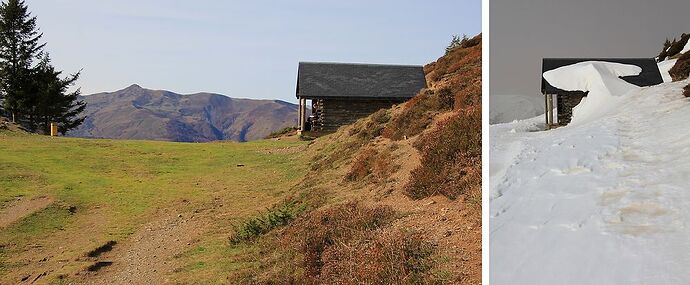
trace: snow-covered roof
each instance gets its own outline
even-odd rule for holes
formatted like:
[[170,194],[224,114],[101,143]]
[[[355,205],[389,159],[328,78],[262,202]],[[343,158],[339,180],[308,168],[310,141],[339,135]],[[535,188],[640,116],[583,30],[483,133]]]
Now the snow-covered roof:
[[421,89],[426,87],[425,75],[422,66],[369,64],[337,63],[315,62],[300,62],[298,71],[297,98],[322,98],[326,97],[382,99],[391,98],[410,98],[415,96]]
[[608,62],[625,64],[639,66],[643,71],[638,75],[620,77],[625,81],[640,87],[660,84],[664,82],[655,59],[651,58],[544,58],[542,66],[542,93],[547,94],[554,94],[563,93],[564,90],[555,87],[550,84],[544,79],[543,74],[549,71],[562,67],[572,65],[577,63],[590,61],[595,62]]

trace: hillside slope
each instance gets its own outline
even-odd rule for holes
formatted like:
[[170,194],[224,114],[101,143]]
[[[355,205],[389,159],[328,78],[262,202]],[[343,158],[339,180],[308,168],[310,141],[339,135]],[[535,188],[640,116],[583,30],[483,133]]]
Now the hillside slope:
[[97,138],[160,140],[186,142],[202,142],[218,140],[248,141],[264,138],[272,132],[285,127],[296,125],[297,106],[282,101],[266,100],[237,99],[217,94],[203,93],[188,95],[182,95],[167,91],[145,89],[137,85],[133,85],[125,89],[109,93],[101,93],[81,97],[87,102],[86,121],[77,129],[70,132],[69,136]]
[[[607,72],[633,70],[635,66],[610,66],[586,72],[572,73],[594,75],[582,78],[560,77],[568,82],[553,82],[573,89],[590,88],[589,98],[578,106],[570,125],[549,131],[542,131],[544,126],[541,118],[491,126],[491,203],[491,284],[686,284],[690,278],[687,269],[690,256],[687,251],[689,231],[685,225],[690,222],[688,166],[690,145],[687,126],[689,102],[681,93],[688,80],[641,88],[628,84]],[[585,64],[599,67],[604,63]],[[581,65],[567,68],[586,68]]]
[[286,226],[266,222],[285,215],[285,208],[276,208],[274,213],[243,224],[233,236],[248,239],[259,234],[257,245],[259,254],[247,258],[258,262],[258,267],[230,278],[249,284],[481,284],[481,34],[425,67],[428,85],[411,101],[388,110],[382,110],[351,125],[340,128],[336,133],[316,139],[306,151],[311,170],[296,188],[297,194],[286,205],[298,204],[297,218]]

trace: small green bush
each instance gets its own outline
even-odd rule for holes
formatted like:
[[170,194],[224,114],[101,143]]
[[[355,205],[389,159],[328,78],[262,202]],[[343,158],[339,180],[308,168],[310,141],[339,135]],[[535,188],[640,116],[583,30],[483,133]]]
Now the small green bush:
[[265,212],[250,218],[238,225],[234,226],[234,232],[230,239],[230,243],[234,245],[242,242],[251,241],[262,235],[263,235],[276,228],[287,225],[290,222],[300,213],[304,210],[304,206],[298,206],[295,202],[289,201],[280,205],[270,208]]

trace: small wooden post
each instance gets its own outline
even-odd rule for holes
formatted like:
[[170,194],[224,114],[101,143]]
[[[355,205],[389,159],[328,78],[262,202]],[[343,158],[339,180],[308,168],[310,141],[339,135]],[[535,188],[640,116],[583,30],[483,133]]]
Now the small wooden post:
[[549,105],[549,126],[551,129],[554,125],[554,121],[553,104],[553,95],[551,94],[548,95]]
[[545,105],[546,111],[545,109],[546,121],[546,130],[550,129],[555,126],[554,117],[553,107],[554,107],[553,101],[554,98],[552,94],[545,94]]
[[300,98],[299,104],[300,106],[299,130],[303,131],[305,130],[306,118],[306,98]]
[[53,137],[58,136],[58,127],[57,123],[53,122],[51,122],[50,125],[50,136]]
[[548,95],[546,94],[544,94],[545,114],[545,129],[548,130],[549,128],[549,121],[548,100]]

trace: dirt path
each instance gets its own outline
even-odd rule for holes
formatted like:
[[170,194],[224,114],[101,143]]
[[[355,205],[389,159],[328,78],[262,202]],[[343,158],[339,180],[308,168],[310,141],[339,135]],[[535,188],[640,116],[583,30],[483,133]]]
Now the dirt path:
[[13,203],[8,207],[0,211],[0,229],[4,228],[17,221],[33,213],[41,210],[49,206],[54,200],[53,198],[43,196],[31,199],[22,199],[18,200]]
[[203,217],[189,213],[178,214],[167,213],[160,219],[146,225],[128,239],[114,245],[110,251],[105,252],[94,258],[92,267],[100,267],[91,271],[84,271],[80,279],[75,281],[79,284],[161,284],[168,283],[167,276],[179,266],[174,259],[175,255],[191,249],[201,236],[208,224]]

